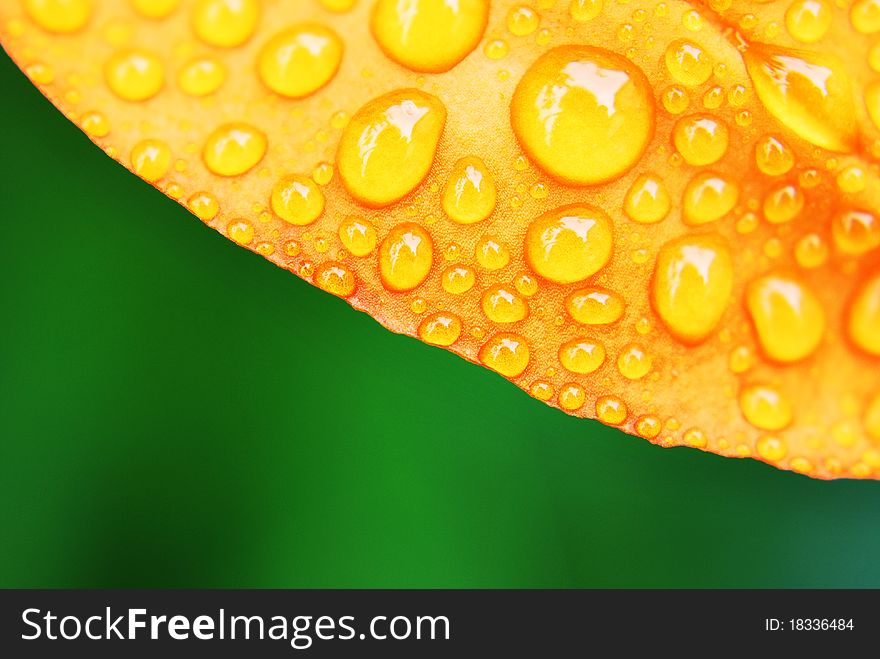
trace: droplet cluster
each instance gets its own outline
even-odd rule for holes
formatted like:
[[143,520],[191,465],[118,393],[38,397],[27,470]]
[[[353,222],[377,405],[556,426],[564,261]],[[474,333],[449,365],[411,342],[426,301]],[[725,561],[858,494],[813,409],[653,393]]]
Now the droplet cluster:
[[3,43],[35,84],[110,155],[233,240],[378,318],[385,326],[458,353],[507,377],[535,397],[572,414],[591,417],[663,445],[686,445],[734,456],[750,456],[814,476],[880,477],[880,7],[876,0],[783,0],[777,3],[578,0],[304,0],[288,3],[247,0],[131,0],[112,4],[88,0],[25,0],[0,9]]

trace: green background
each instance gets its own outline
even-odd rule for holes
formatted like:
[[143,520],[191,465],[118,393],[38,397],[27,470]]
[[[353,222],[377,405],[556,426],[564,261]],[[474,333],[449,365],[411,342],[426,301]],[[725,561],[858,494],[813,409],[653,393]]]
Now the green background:
[[229,242],[103,155],[35,91],[5,56],[0,56],[3,115],[0,359],[0,585],[29,587],[358,587],[880,586],[880,486],[873,482],[819,482],[750,461],[726,459],[688,449],[663,450],[592,422],[572,418],[539,404],[499,377],[445,352],[387,332],[370,318]]

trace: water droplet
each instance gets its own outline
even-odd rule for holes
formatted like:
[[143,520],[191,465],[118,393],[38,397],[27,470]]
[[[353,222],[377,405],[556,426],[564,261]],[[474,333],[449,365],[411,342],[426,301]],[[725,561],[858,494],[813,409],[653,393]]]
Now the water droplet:
[[338,229],[338,234],[341,242],[345,248],[353,255],[357,257],[363,257],[368,255],[375,249],[377,242],[377,233],[375,229],[372,225],[358,217],[348,217],[341,222]]
[[530,358],[530,351],[524,338],[515,333],[500,333],[491,337],[482,347],[479,352],[479,358],[482,364],[508,378],[514,378],[522,374],[528,366]]
[[836,177],[837,184],[841,191],[847,194],[855,194],[864,191],[867,186],[867,175],[864,169],[858,166],[853,165],[845,168]]
[[546,402],[552,398],[555,392],[552,384],[544,380],[537,380],[530,386],[530,394],[537,399]]
[[705,340],[713,332],[727,308],[733,288],[734,273],[732,261],[728,247],[720,236],[709,234],[680,237],[668,242],[659,250],[652,282],[651,302],[666,327],[676,338],[685,343],[694,344]]
[[441,283],[445,291],[451,294],[458,295],[462,294],[468,291],[475,285],[476,277],[474,272],[471,268],[464,266],[450,266],[442,273]]
[[820,40],[827,32],[831,25],[833,18],[832,7],[824,0],[795,0],[787,9],[785,15],[786,26],[792,37],[804,43],[813,43]]
[[711,77],[713,70],[713,61],[700,45],[684,39],[679,39],[670,43],[665,54],[666,67],[674,79],[687,86],[695,86],[702,85]]
[[315,270],[314,277],[315,284],[321,289],[334,295],[345,298],[353,295],[356,289],[356,282],[354,274],[342,263],[333,261],[329,261],[322,264]]
[[597,341],[587,338],[576,338],[562,344],[559,349],[558,356],[561,365],[570,372],[578,374],[587,374],[592,373],[599,369],[605,361],[606,353],[604,346]]
[[791,221],[799,215],[804,206],[805,201],[803,193],[796,185],[785,185],[770,192],[764,200],[763,211],[765,219],[772,224],[779,224]]
[[733,107],[737,108],[742,106],[746,103],[748,95],[748,90],[743,85],[737,84],[730,88],[727,95],[729,104]]
[[826,323],[824,308],[807,286],[793,276],[781,273],[772,273],[760,277],[748,285],[746,292],[746,305],[754,325],[760,343],[766,355],[776,362],[789,363],[799,361],[811,355],[818,347],[824,334]]
[[660,177],[653,174],[646,174],[638,177],[634,182],[627,193],[625,200],[624,209],[627,215],[634,221],[647,224],[659,222],[665,218],[671,207],[671,200],[667,190]]
[[[330,245],[330,241],[325,235],[321,235],[314,238],[314,248],[316,252],[323,254],[329,251]],[[265,221],[262,216],[261,217],[261,221]]]
[[851,447],[855,445],[859,438],[860,433],[854,421],[845,419],[838,421],[831,426],[831,437],[837,445],[845,447]]
[[850,19],[853,26],[858,32],[865,34],[872,34],[880,32],[880,0],[856,0],[851,7],[850,12]]
[[758,169],[769,176],[778,176],[786,173],[791,170],[795,163],[794,156],[790,148],[776,136],[767,135],[756,143],[755,158]]
[[671,114],[675,115],[680,114],[686,110],[690,102],[690,99],[685,89],[678,86],[671,86],[664,90],[661,98],[664,108]]
[[159,140],[153,139],[147,139],[139,142],[133,147],[131,154],[131,162],[134,173],[148,182],[152,183],[165,176],[171,166],[171,152],[167,144]]
[[613,251],[613,225],[609,217],[600,209],[585,205],[570,205],[550,211],[532,221],[527,231],[525,241],[525,257],[531,269],[541,276],[555,283],[566,284],[581,281],[596,273],[608,263]]
[[637,418],[636,425],[636,432],[642,437],[650,440],[656,438],[660,433],[662,429],[662,425],[660,421],[657,417],[650,415]]
[[627,407],[624,402],[614,396],[602,396],[597,399],[595,408],[597,417],[604,424],[617,426],[621,424],[626,420],[628,413]]
[[589,46],[562,46],[548,51],[531,66],[519,82],[511,102],[511,122],[518,141],[531,158],[556,179],[574,185],[592,185],[617,178],[635,165],[641,157],[654,132],[654,107],[651,87],[643,72],[631,62],[613,52]]
[[27,76],[35,83],[44,85],[51,84],[56,77],[52,68],[40,62],[35,62],[28,65],[25,69]]
[[498,270],[506,266],[510,261],[511,256],[509,250],[494,237],[489,235],[485,235],[481,237],[476,246],[475,253],[476,259],[479,265],[489,270]]
[[835,244],[841,252],[853,255],[861,255],[873,250],[880,246],[880,222],[875,215],[864,211],[851,209],[841,211],[835,214],[832,223],[832,232]]
[[856,345],[867,353],[876,356],[880,356],[880,271],[870,276],[859,286],[849,310],[847,326],[849,336]]
[[219,213],[219,204],[216,198],[210,192],[199,192],[192,195],[187,202],[190,211],[203,221],[210,221]]
[[534,32],[538,27],[540,23],[540,16],[531,8],[525,5],[512,6],[507,15],[507,26],[509,31],[516,36],[525,36]]
[[706,448],[708,444],[708,439],[705,433],[701,430],[697,428],[691,428],[684,432],[682,438],[686,445],[695,448]]
[[569,13],[572,19],[578,22],[588,22],[599,16],[603,9],[604,0],[571,0],[569,7]]
[[327,186],[332,180],[335,170],[332,164],[325,162],[321,162],[316,165],[313,170],[312,175],[313,180],[319,185],[323,186]]
[[764,436],[757,441],[756,448],[758,455],[763,459],[769,462],[777,462],[784,458],[787,453],[787,446],[783,440],[774,436]]
[[141,101],[151,98],[159,92],[164,83],[164,70],[160,59],[151,52],[143,50],[125,50],[117,53],[110,57],[104,68],[105,79],[112,92],[123,100],[132,101]]
[[486,290],[482,297],[482,309],[488,319],[494,322],[503,324],[521,321],[528,316],[529,310],[526,301],[507,285],[494,285]]
[[50,32],[61,34],[70,34],[78,31],[86,25],[92,14],[92,2],[88,0],[23,0],[25,10],[32,20],[43,29]]
[[433,242],[429,233],[416,223],[403,223],[393,227],[379,247],[379,265],[382,282],[386,289],[396,292],[414,290],[427,278],[433,262]]
[[819,267],[828,261],[829,253],[829,249],[827,244],[821,236],[815,233],[811,233],[804,236],[796,243],[794,252],[796,260],[801,267],[808,269]]
[[586,393],[583,387],[576,383],[566,383],[561,388],[558,398],[559,406],[564,410],[571,412],[578,410],[584,405],[586,398]]
[[723,88],[716,86],[706,91],[703,97],[703,106],[711,110],[718,109],[723,104],[724,98]]
[[755,362],[754,352],[747,346],[738,346],[730,352],[728,363],[730,369],[733,373],[740,374],[746,372],[754,366]]
[[294,225],[303,226],[314,223],[324,211],[325,199],[321,189],[308,177],[294,174],[285,176],[278,180],[273,188],[271,196],[271,206],[274,213],[287,222]]
[[514,284],[518,292],[522,295],[529,297],[535,295],[538,291],[538,282],[531,274],[523,272],[519,274],[515,279]]
[[673,135],[674,142],[677,149],[687,163],[696,166],[708,165],[716,162],[724,156],[727,150],[729,142],[729,132],[725,123],[708,115],[698,114],[680,119],[676,124]]
[[286,254],[291,257],[296,257],[300,255],[302,251],[301,245],[298,241],[294,240],[290,240],[285,243],[284,248]]
[[778,390],[771,386],[762,384],[753,384],[743,388],[739,396],[739,404],[743,415],[750,424],[759,429],[773,431],[780,430],[791,424],[793,413],[791,403]]
[[747,70],[753,82],[758,97],[772,115],[801,137],[816,145],[833,151],[846,152],[852,151],[855,145],[857,133],[850,81],[845,69],[836,60],[823,54],[792,51],[765,45],[752,45],[744,54]]
[[219,127],[207,138],[202,154],[203,160],[210,171],[221,176],[238,176],[250,170],[262,160],[267,147],[267,140],[265,135],[253,126],[243,123],[230,123]]
[[621,296],[610,290],[599,288],[585,288],[574,291],[566,297],[565,306],[568,313],[577,323],[588,325],[604,325],[616,322],[622,317],[625,309],[625,302]]
[[336,33],[328,28],[318,24],[306,23],[287,28],[271,38],[260,51],[257,62],[257,71],[262,82],[275,93],[288,98],[303,98],[309,96],[329,83],[338,71],[343,56],[343,43]]
[[814,468],[813,464],[806,458],[799,456],[791,458],[789,465],[790,469],[799,473],[805,474],[809,474],[813,472]]
[[801,186],[806,189],[811,189],[817,187],[822,181],[821,173],[814,169],[810,168],[803,171],[799,174],[798,179]]
[[763,251],[766,256],[771,259],[775,259],[781,256],[783,250],[781,240],[776,237],[771,237],[763,244]]
[[110,133],[110,124],[105,115],[97,111],[90,111],[83,114],[79,121],[80,126],[84,132],[94,137],[104,137]]
[[352,118],[344,130],[337,150],[337,168],[347,191],[360,202],[371,207],[385,207],[401,199],[417,187],[424,179],[432,166],[438,144],[446,122],[446,109],[437,97],[414,89],[403,89],[386,94],[367,103]]
[[735,183],[719,174],[706,171],[695,176],[688,184],[684,193],[684,204],[683,213],[684,219],[688,224],[698,225],[716,221],[720,219],[733,210],[737,202],[739,194],[738,188]]
[[484,53],[489,59],[496,60],[502,59],[509,53],[509,47],[506,41],[496,39],[488,42],[484,48]]
[[495,209],[497,193],[493,177],[483,161],[477,157],[465,157],[456,162],[445,187],[442,199],[442,205],[447,215],[454,221],[461,224],[472,224],[484,220],[490,216]]
[[545,199],[549,196],[549,190],[547,185],[541,182],[533,184],[529,190],[530,196],[534,199],[540,200]]
[[252,242],[254,238],[254,228],[247,220],[241,219],[237,219],[230,222],[227,226],[227,235],[235,242],[242,245],[246,245]]
[[617,363],[618,371],[625,377],[632,380],[640,379],[649,373],[652,367],[652,358],[643,347],[637,344],[632,343],[625,346],[618,355]]
[[212,57],[205,57],[194,58],[181,68],[177,80],[179,86],[184,93],[194,96],[205,96],[217,91],[226,79],[226,69],[220,61]]
[[243,44],[254,34],[260,17],[260,7],[257,0],[199,0],[192,12],[191,23],[196,36],[209,45],[228,48]]
[[406,3],[395,0],[379,0],[375,5],[372,15],[371,28],[376,41],[388,57],[413,71],[436,73],[448,71],[464,59],[479,43],[485,30],[488,19],[489,3],[484,0],[459,0],[455,2],[446,2],[435,0],[412,0]]
[[460,319],[456,315],[446,312],[438,312],[427,317],[420,325],[418,330],[419,336],[424,342],[438,346],[447,347],[455,343],[460,336],[462,329],[462,325]]

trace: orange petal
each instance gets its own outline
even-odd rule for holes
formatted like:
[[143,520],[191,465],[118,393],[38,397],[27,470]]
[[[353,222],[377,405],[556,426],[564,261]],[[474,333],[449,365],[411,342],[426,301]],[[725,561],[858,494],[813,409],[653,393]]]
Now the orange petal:
[[730,456],[751,457],[820,478],[880,476],[880,34],[876,0],[756,2],[733,0],[604,3],[600,0],[537,0],[533,2],[416,0],[406,15],[393,0],[306,0],[284,3],[235,0],[97,2],[91,0],[0,1],[0,32],[5,49],[47,97],[109,154],[226,236],[370,314],[393,331],[406,333],[492,368],[536,397],[569,413],[600,420],[664,446],[687,445]]

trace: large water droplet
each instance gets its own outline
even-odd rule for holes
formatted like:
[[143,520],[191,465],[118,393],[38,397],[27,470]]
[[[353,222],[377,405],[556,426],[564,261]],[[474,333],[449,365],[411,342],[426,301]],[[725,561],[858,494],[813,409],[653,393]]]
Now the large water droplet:
[[257,0],[199,0],[192,12],[191,23],[196,36],[209,45],[220,47],[234,47],[242,44],[248,40],[255,32],[260,15],[260,6]]
[[844,67],[832,57],[818,53],[790,50],[755,43],[744,54],[745,63],[759,98],[771,114],[798,135],[816,145],[833,151],[848,152],[853,150],[856,142],[857,132],[850,80]]
[[824,334],[826,323],[825,311],[819,301],[803,282],[791,275],[780,273],[772,273],[761,277],[747,285],[746,305],[753,322],[760,343],[766,355],[774,361],[786,363],[796,362],[809,356],[818,348]]
[[371,24],[373,35],[386,55],[400,64],[414,71],[436,73],[444,72],[452,68],[474,50],[482,37],[488,20],[489,0],[410,0],[403,2],[396,0],[378,0],[373,10]]
[[608,216],[600,209],[584,205],[572,205],[555,209],[533,220],[527,231],[525,241],[525,257],[530,267],[538,274],[555,283],[566,284],[581,281],[596,273],[608,263],[613,251],[613,224]]
[[651,87],[643,72],[630,61],[612,52],[589,46],[562,46],[547,52],[534,63],[520,80],[511,103],[511,121],[516,136],[526,153],[551,175],[564,182],[575,185],[592,185],[617,178],[638,162],[653,134],[655,109]]
[[727,308],[733,288],[733,265],[728,247],[720,236],[709,234],[681,237],[666,243],[658,254],[652,282],[652,302],[661,319],[672,334],[681,341],[690,344],[698,343],[706,339],[714,330]]
[[433,242],[429,233],[416,223],[402,223],[393,228],[382,242],[379,251],[379,265],[382,282],[387,289],[396,292],[407,291],[416,288],[427,278],[433,262]]
[[417,187],[429,172],[446,122],[446,109],[440,100],[434,96],[415,89],[403,89],[386,94],[366,104],[353,116],[342,134],[337,153],[337,168],[346,188],[357,200],[371,207],[384,207],[398,201]]
[[326,85],[335,75],[339,68],[343,53],[343,43],[336,33],[322,25],[312,24],[301,24],[286,29],[272,37],[262,48],[258,57],[257,68],[261,80],[270,89],[280,95],[291,98],[302,98],[310,95]]
[[482,364],[506,377],[511,378],[517,377],[525,371],[528,366],[530,358],[530,350],[524,338],[517,334],[504,332],[492,336],[482,347],[479,352],[479,358]]
[[202,154],[205,164],[211,172],[221,176],[236,176],[247,172],[262,160],[267,147],[267,140],[265,135],[253,126],[243,123],[230,123],[219,127],[207,138]]

